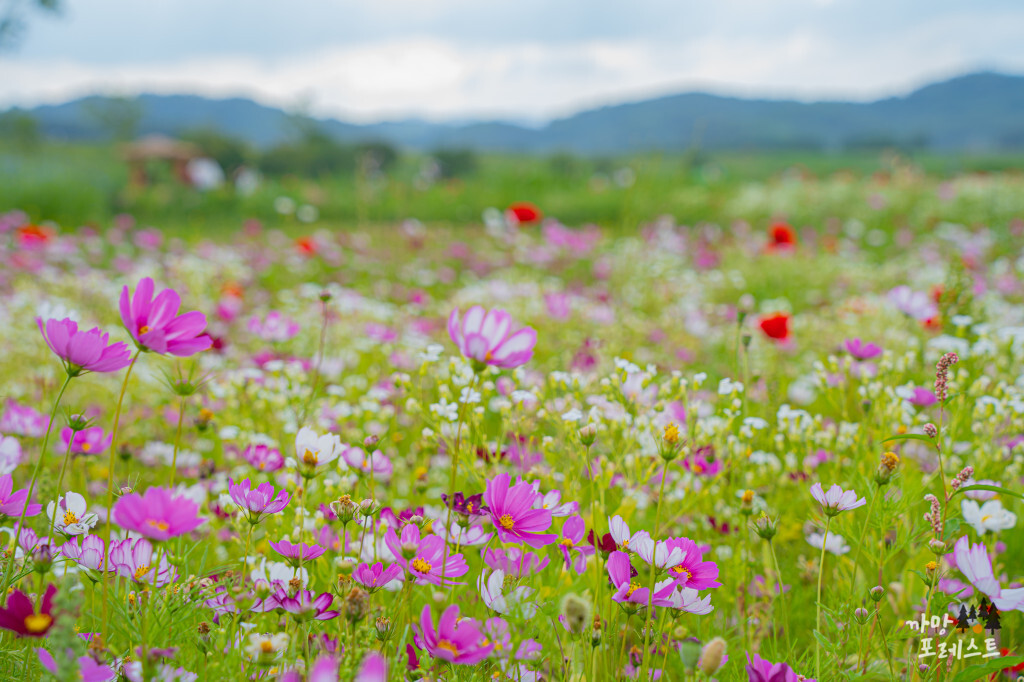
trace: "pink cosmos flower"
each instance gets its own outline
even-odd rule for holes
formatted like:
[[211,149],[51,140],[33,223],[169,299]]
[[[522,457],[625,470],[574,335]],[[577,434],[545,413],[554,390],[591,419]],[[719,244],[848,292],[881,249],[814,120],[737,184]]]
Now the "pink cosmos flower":
[[187,357],[210,348],[213,342],[210,336],[202,333],[206,326],[206,317],[201,312],[193,311],[178,315],[181,302],[176,290],[166,288],[154,297],[154,284],[152,278],[146,277],[139,281],[133,297],[129,299],[129,288],[125,285],[120,300],[120,310],[122,322],[140,349],[151,352]]
[[955,566],[968,580],[974,588],[988,596],[991,601],[999,611],[1018,610],[1024,612],[1024,588],[1004,589],[994,575],[992,564],[984,544],[971,544],[966,534],[957,541],[952,555]]
[[156,565],[156,552],[152,544],[143,537],[135,540],[129,539],[118,542],[112,542],[110,552],[110,564],[112,571],[121,577],[128,578],[137,583],[161,587],[175,581],[177,577],[177,570],[168,563],[167,552],[160,552],[159,566]]
[[610,554],[606,566],[612,585],[616,590],[612,600],[620,603],[647,606],[651,603],[655,606],[667,606],[671,604],[667,598],[671,595],[675,588],[674,580],[666,580],[656,583],[653,599],[650,598],[650,591],[647,587],[643,587],[632,579],[637,575],[631,565],[628,557],[624,552],[616,551]]
[[552,512],[545,509],[533,509],[534,503],[538,495],[530,483],[522,482],[510,487],[511,476],[507,473],[503,473],[490,480],[484,494],[484,500],[501,541],[511,543],[524,543],[537,549],[554,542],[559,537],[555,534],[542,534],[552,525]]
[[[370,651],[364,658],[360,668],[356,675],[354,682],[387,682],[387,666],[386,659],[376,652]],[[331,678],[332,682],[337,679],[337,674]]]
[[800,678],[786,663],[773,664],[755,654],[752,661],[748,654],[748,665],[744,668],[748,676],[748,682],[797,682],[802,679],[806,682],[816,682],[814,678]]
[[587,557],[596,553],[592,545],[580,544],[585,534],[585,523],[579,515],[573,515],[566,520],[562,530],[562,539],[558,541],[559,548],[562,553],[566,570],[573,567],[580,576],[586,571]]
[[384,538],[385,545],[392,553],[397,561],[419,585],[429,584],[450,586],[458,583],[450,579],[464,575],[470,570],[461,553],[449,553],[445,562],[445,541],[437,535],[430,535],[421,538],[420,529],[413,524],[407,524],[402,529],[401,539],[395,532],[393,528],[389,528]]
[[297,567],[301,560],[307,562],[319,557],[325,553],[326,549],[316,544],[311,545],[301,542],[293,545],[288,539],[283,539],[277,543],[269,542],[270,546],[290,563]]
[[387,586],[391,582],[400,578],[403,573],[403,569],[401,565],[397,564],[390,564],[386,569],[382,562],[377,562],[371,567],[365,563],[361,563],[352,574],[353,581],[365,586],[370,594]]
[[62,444],[61,450],[67,450],[70,442],[70,450],[73,455],[96,455],[102,453],[112,444],[112,434],[105,433],[102,427],[97,426],[80,430],[76,433],[69,427],[64,427],[61,431],[60,436]]
[[340,612],[336,610],[328,610],[333,601],[333,595],[327,592],[315,596],[311,590],[299,590],[293,597],[286,590],[279,590],[273,597],[279,607],[299,621],[318,620],[322,621],[336,618]]
[[667,542],[670,548],[681,550],[684,557],[681,563],[669,569],[669,575],[675,579],[677,584],[684,588],[699,590],[721,587],[723,585],[718,582],[719,568],[715,562],[703,561],[702,554],[696,543],[688,538],[670,538]]
[[198,516],[198,505],[185,495],[175,495],[167,488],[151,487],[142,495],[131,493],[120,498],[115,504],[112,510],[112,520],[126,530],[133,531],[152,540],[161,541],[189,533],[207,520]]
[[838,485],[833,484],[826,494],[821,483],[815,483],[811,488],[811,493],[815,500],[821,504],[824,513],[829,516],[834,516],[844,511],[850,510],[866,505],[866,500],[862,496],[859,500],[853,490],[845,491]]
[[507,574],[520,578],[524,576],[537,574],[549,565],[550,559],[546,556],[542,558],[532,552],[522,550],[515,547],[505,549],[499,548],[487,549],[484,555],[484,561],[491,569],[503,571]]
[[87,568],[98,571],[103,569],[105,553],[103,539],[95,535],[87,535],[83,537],[75,537],[65,543],[60,548],[62,554],[66,557]]
[[[111,667],[97,663],[91,656],[86,655],[76,658],[73,667],[77,673],[76,679],[82,682],[107,682],[115,679],[117,675]],[[37,648],[36,652],[41,665],[55,676],[59,673],[58,664],[50,653],[45,648]]]
[[435,629],[432,622],[430,606],[426,605],[421,613],[419,625],[413,625],[416,632],[416,642],[432,656],[455,664],[466,665],[473,665],[487,658],[493,650],[495,645],[487,642],[476,621],[470,618],[459,620],[460,608],[456,605],[449,606],[442,614]]
[[25,503],[28,496],[28,489],[13,491],[13,480],[10,474],[0,475],[0,518],[6,517],[17,518],[22,517],[22,510],[25,509],[25,517],[37,515],[42,509],[41,504],[30,504],[25,508]]
[[371,475],[378,480],[390,478],[392,471],[392,464],[382,451],[378,450],[368,453],[364,449],[352,447],[346,449],[342,454],[342,458],[348,466],[364,475]]
[[488,311],[481,306],[474,306],[468,310],[464,318],[460,318],[460,311],[456,309],[452,311],[448,321],[449,335],[462,354],[467,358],[481,364],[488,364],[507,369],[515,368],[528,362],[532,357],[536,339],[536,331],[528,326],[510,334],[512,319],[504,310],[497,309]]
[[77,323],[68,318],[62,320],[50,319],[44,323],[42,318],[37,318],[36,322],[48,346],[61,360],[69,376],[78,376],[86,372],[117,372],[131,363],[131,353],[126,343],[122,342],[108,345],[109,335],[96,328],[86,331],[79,331]]
[[533,505],[533,509],[545,509],[550,511],[553,517],[566,517],[578,512],[579,507],[579,503],[575,501],[564,503],[561,502],[561,494],[560,490],[553,490],[545,494],[540,493],[540,483],[536,482],[532,484],[537,496]]
[[924,321],[934,317],[938,314],[938,308],[926,292],[913,291],[908,285],[900,285],[889,291],[887,295],[888,300],[896,309],[914,319]]
[[283,510],[289,502],[290,498],[289,494],[283,489],[278,492],[276,496],[274,486],[266,481],[255,488],[251,487],[250,479],[246,478],[242,483],[236,483],[229,478],[229,494],[233,502],[237,504],[251,524],[255,525],[261,521],[263,516],[277,513]]
[[261,471],[272,472],[281,469],[284,465],[285,461],[280,451],[276,448],[272,448],[264,444],[254,444],[248,446],[242,454],[243,458],[252,466]]
[[882,348],[873,343],[863,342],[860,338],[846,339],[843,344],[843,348],[851,355],[858,360],[866,360],[874,358],[882,354]]
[[270,311],[262,321],[259,316],[252,316],[248,323],[248,330],[262,339],[269,342],[284,342],[299,334],[300,327],[296,322],[283,316],[279,311]]
[[10,399],[6,403],[3,415],[0,419],[0,432],[38,438],[44,436],[46,430],[49,423],[49,416],[28,406],[22,406]]

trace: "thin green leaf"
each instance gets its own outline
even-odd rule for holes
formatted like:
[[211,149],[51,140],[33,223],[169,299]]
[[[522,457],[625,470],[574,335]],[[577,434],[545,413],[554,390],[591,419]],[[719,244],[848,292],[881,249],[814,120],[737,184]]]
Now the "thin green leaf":
[[989,491],[1004,494],[1024,500],[1024,494],[1019,493],[1002,487],[982,484],[975,484],[957,489],[956,493],[960,493],[970,491]]
[[883,443],[900,440],[917,440],[929,443],[929,444],[934,445],[934,440],[930,437],[920,434],[899,434],[880,441]]
[[1010,668],[1020,663],[1024,662],[1024,656],[1014,656],[1012,657],[1001,657],[990,661],[982,665],[971,666],[959,672],[952,678],[951,682],[974,682],[985,677],[988,674],[999,671],[1006,668]]

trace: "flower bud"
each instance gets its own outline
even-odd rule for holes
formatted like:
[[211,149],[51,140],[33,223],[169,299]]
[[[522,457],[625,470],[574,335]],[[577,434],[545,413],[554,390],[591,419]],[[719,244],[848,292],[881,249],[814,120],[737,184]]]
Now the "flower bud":
[[372,517],[383,507],[373,499],[365,499],[359,503],[359,512],[365,517]]
[[53,555],[49,544],[41,544],[34,548],[32,552],[32,568],[41,575],[46,573],[53,564]]
[[344,525],[352,520],[356,512],[357,508],[355,504],[351,499],[349,495],[342,495],[339,499],[330,503],[329,506],[330,510],[337,516],[339,521]]
[[854,619],[858,624],[863,625],[870,619],[870,613],[866,608],[861,607],[854,610]]
[[720,637],[716,637],[703,647],[697,666],[703,674],[709,677],[718,671],[722,665],[726,650],[726,641]]
[[928,544],[928,548],[937,556],[941,556],[947,553],[946,545],[943,541],[936,538],[931,540]]
[[931,423],[924,424],[923,430],[926,435],[931,438],[936,438],[938,433],[938,429],[935,425]]
[[565,595],[561,603],[560,611],[566,626],[570,633],[577,635],[581,634],[588,624],[591,618],[591,611],[590,602],[582,599],[572,593]]
[[885,596],[885,590],[881,585],[877,585],[870,589],[869,594],[872,600],[877,603]]
[[585,425],[579,429],[578,433],[581,443],[588,448],[593,445],[596,440],[597,432],[597,428],[596,424],[591,422]]
[[754,522],[755,532],[762,538],[769,541],[777,534],[777,529],[776,522],[771,519],[766,513],[762,512]]
[[369,594],[361,588],[357,587],[353,587],[345,598],[345,616],[350,622],[355,623],[363,619],[367,614],[369,610]]
[[384,616],[379,616],[375,622],[375,635],[380,642],[385,642],[390,638],[393,628],[391,620]]

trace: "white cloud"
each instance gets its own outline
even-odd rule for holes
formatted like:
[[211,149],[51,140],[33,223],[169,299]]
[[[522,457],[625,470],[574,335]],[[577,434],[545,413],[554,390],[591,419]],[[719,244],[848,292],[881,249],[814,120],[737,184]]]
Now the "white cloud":
[[[1014,30],[1024,13],[1015,7],[986,13],[959,10],[921,17],[906,26],[884,23],[868,37],[818,22],[820,12],[851,12],[851,3],[838,0],[790,0],[787,25],[764,26],[764,6],[752,0],[726,0],[737,19],[694,15],[706,23],[690,36],[671,41],[655,25],[622,32],[581,28],[579,36],[548,39],[513,36],[503,41],[453,36],[441,31],[404,32],[375,40],[323,43],[271,53],[257,26],[239,26],[259,37],[223,53],[205,51],[182,33],[180,48],[157,51],[143,60],[127,47],[118,58],[91,59],[61,43],[50,52],[37,46],[0,63],[0,105],[58,102],[90,92],[196,93],[214,96],[243,95],[280,107],[306,103],[313,113],[361,121],[420,116],[433,119],[495,117],[538,121],[591,106],[695,89],[746,95],[865,99],[901,93],[928,80],[986,66],[1024,70],[1024,54]],[[433,0],[429,7],[411,0],[389,0],[387,10],[415,17],[435,11],[461,11],[463,0]],[[86,30],[100,30],[97,16],[85,16]],[[998,62],[986,61],[992,53],[1001,55]],[[168,23],[181,18],[168,13]],[[522,0],[527,11],[533,0]]]

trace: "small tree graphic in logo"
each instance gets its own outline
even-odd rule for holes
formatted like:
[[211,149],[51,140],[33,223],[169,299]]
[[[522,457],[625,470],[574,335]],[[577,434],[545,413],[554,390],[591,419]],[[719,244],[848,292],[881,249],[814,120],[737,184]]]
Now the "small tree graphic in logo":
[[984,617],[985,629],[989,631],[990,634],[993,634],[1000,629],[1000,617],[997,609],[993,603],[984,607]]
[[957,630],[963,635],[971,626],[966,606],[962,604],[956,621]]

